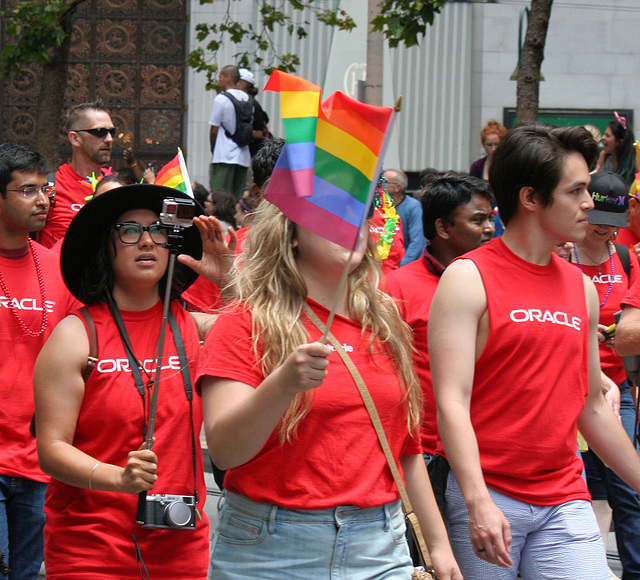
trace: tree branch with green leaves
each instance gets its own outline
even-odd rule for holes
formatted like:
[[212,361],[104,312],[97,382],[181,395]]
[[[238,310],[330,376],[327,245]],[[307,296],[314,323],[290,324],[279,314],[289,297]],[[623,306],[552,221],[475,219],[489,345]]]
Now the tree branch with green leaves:
[[[227,8],[221,22],[212,24],[198,23],[195,28],[197,40],[207,44],[192,51],[187,58],[187,64],[199,72],[205,72],[207,77],[206,89],[216,89],[216,75],[219,67],[216,61],[220,48],[229,42],[236,45],[246,43],[252,46],[252,50],[239,51],[233,55],[239,67],[251,68],[254,64],[269,74],[276,69],[294,73],[301,62],[295,53],[280,53],[274,39],[274,32],[280,28],[285,28],[288,34],[302,40],[308,35],[307,30],[310,25],[310,17],[326,25],[341,30],[350,30],[356,27],[355,21],[343,10],[335,11],[318,7],[313,0],[282,0],[276,4],[265,0],[255,0],[260,17],[258,27],[232,19],[229,8],[234,0],[227,0]],[[287,5],[304,17],[303,23],[296,23],[292,15],[287,13]],[[200,0],[200,4],[209,4],[214,0]]]

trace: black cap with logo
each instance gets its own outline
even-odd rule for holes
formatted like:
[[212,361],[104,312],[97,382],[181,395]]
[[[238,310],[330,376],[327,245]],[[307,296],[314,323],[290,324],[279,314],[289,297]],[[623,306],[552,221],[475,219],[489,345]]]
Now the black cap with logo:
[[602,171],[592,175],[591,183],[588,188],[594,201],[594,209],[589,211],[589,223],[595,225],[606,225],[618,227],[627,227],[627,207],[628,203],[627,194],[628,190],[624,179],[616,173],[609,171]]

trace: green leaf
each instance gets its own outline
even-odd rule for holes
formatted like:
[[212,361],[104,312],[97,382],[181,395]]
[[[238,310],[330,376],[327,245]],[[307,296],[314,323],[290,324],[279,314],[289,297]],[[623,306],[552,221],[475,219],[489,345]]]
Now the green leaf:
[[[209,25],[202,23],[196,24],[196,37],[199,43],[206,43],[205,47],[200,49],[197,59],[187,58],[187,64],[198,70],[206,71],[208,78],[207,89],[215,88],[213,73],[203,67],[216,60],[217,53],[226,43],[241,44],[243,49],[249,44],[250,48],[240,51],[235,55],[237,62],[249,67],[258,66],[268,74],[276,68],[294,73],[301,62],[296,54],[278,54],[273,36],[276,30],[286,31],[290,35],[295,34],[298,39],[306,39],[312,19],[331,27],[343,30],[351,30],[357,26],[352,17],[342,9],[333,10],[326,8],[327,2],[318,3],[313,0],[254,0],[257,14],[257,25],[237,22],[231,15],[231,7],[236,0],[226,0],[227,12],[218,23]],[[427,28],[448,0],[381,0],[378,14],[372,21],[374,30],[383,32],[391,47],[403,44],[408,47],[416,45],[426,33]],[[302,13],[294,19],[289,16],[285,7]],[[200,0],[200,4],[209,4],[214,0]],[[55,0],[56,3],[65,1]]]

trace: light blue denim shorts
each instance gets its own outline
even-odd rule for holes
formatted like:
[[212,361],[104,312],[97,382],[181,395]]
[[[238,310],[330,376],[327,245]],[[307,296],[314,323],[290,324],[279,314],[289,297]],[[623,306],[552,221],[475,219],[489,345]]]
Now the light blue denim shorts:
[[486,562],[475,555],[469,533],[469,514],[461,491],[454,474],[450,471],[447,485],[445,519],[453,551],[465,579],[480,580],[516,580],[519,570],[522,580],[607,580],[609,576],[605,550],[591,503],[584,500],[576,500],[553,506],[541,506],[525,503],[489,488],[490,497],[510,523],[513,538],[511,556],[514,563],[510,568],[503,568]]
[[234,580],[245,579],[278,580],[299,579],[336,580],[410,580],[413,570],[405,536],[406,527],[400,501],[373,508],[364,509],[352,506],[340,506],[332,509],[316,510],[289,510],[272,504],[256,503],[244,496],[224,491],[218,505],[218,515],[213,533],[209,574],[209,580]]

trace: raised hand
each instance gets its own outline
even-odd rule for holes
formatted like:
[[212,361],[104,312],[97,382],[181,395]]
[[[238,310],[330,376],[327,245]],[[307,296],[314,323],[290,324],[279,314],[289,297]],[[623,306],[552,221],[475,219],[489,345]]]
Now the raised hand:
[[235,250],[237,242],[235,232],[229,227],[230,240],[227,244],[224,228],[218,219],[212,216],[196,216],[193,221],[200,233],[203,247],[203,255],[201,260],[197,260],[183,253],[177,257],[178,261],[187,266],[217,285],[221,290],[229,281],[229,273],[232,267],[235,256]]

